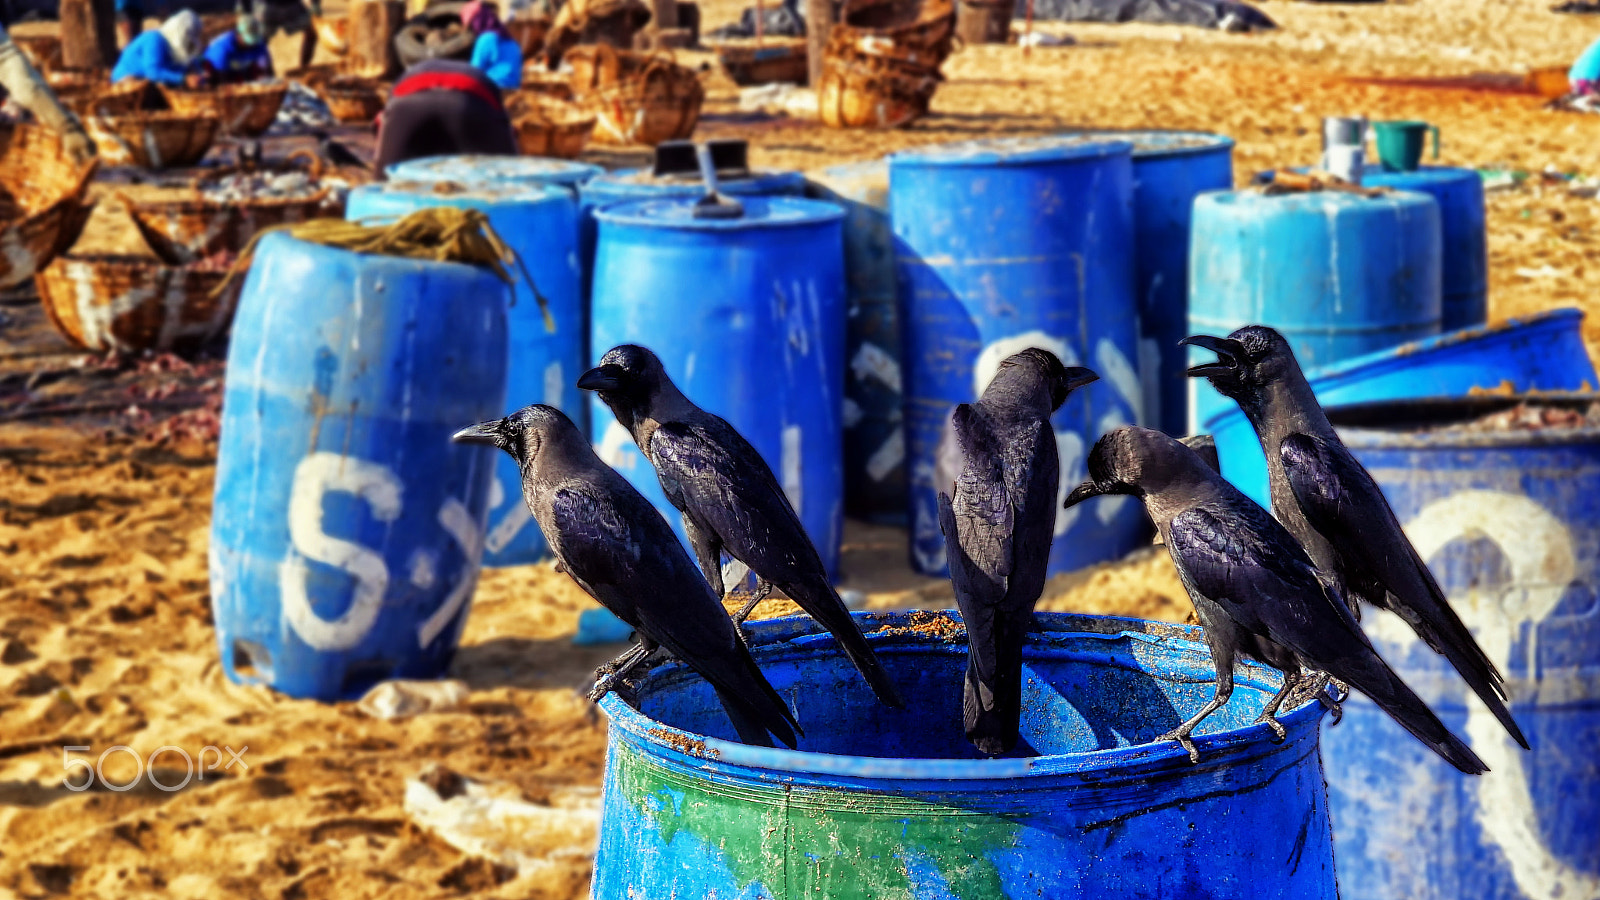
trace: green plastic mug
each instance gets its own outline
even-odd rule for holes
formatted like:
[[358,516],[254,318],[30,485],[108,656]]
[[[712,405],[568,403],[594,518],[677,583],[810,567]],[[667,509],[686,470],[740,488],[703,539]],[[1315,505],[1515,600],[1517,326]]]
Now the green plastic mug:
[[1389,171],[1413,171],[1418,168],[1423,154],[1427,134],[1431,132],[1433,136],[1433,159],[1438,160],[1440,149],[1440,136],[1438,127],[1421,121],[1397,120],[1393,121],[1378,121],[1371,123],[1376,135],[1378,156],[1384,168]]

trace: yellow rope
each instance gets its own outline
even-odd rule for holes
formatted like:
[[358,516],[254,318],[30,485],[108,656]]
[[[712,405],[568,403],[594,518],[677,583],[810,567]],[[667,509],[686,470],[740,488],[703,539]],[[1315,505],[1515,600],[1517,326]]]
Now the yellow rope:
[[363,254],[380,255],[487,266],[506,284],[515,284],[506,264],[513,262],[532,290],[548,332],[554,332],[554,322],[548,308],[548,299],[539,291],[518,254],[495,233],[483,211],[450,207],[429,207],[409,214],[389,225],[375,226],[333,218],[322,218],[264,229],[254,235],[212,296],[220,296],[238,276],[250,269],[257,244],[268,233],[283,232],[295,239]]

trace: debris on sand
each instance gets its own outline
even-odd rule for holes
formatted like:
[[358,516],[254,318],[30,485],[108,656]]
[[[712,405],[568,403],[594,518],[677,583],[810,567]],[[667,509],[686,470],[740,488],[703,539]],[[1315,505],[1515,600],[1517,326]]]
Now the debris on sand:
[[357,704],[357,708],[367,715],[377,719],[390,720],[430,713],[451,711],[465,704],[469,696],[469,689],[464,682],[457,680],[393,680],[379,683],[367,692]]
[[571,861],[592,858],[596,847],[601,798],[597,788],[573,787],[547,805],[529,803],[509,787],[479,783],[436,764],[406,782],[404,810],[414,823],[460,851],[502,867],[521,877]]

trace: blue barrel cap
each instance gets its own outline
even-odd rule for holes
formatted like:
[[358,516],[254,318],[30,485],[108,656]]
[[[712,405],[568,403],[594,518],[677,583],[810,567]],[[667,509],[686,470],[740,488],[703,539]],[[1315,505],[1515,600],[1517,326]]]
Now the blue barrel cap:
[[989,138],[923,147],[894,154],[889,157],[891,165],[974,167],[990,167],[1008,165],[1024,165],[1074,159],[1085,159],[1131,154],[1133,148],[1130,142],[1073,134],[1060,134],[1051,136]]
[[1234,148],[1236,142],[1227,136],[1205,132],[1158,130],[1107,131],[1102,130],[1079,132],[1077,136],[1102,141],[1131,143],[1133,157],[1140,160],[1196,154]]
[[450,155],[429,157],[401,162],[389,167],[385,173],[390,180],[425,181],[453,181],[471,184],[518,182],[577,186],[604,172],[600,166],[563,159],[525,156],[477,155]]
[[595,216],[603,223],[670,229],[723,231],[762,228],[796,227],[838,221],[844,218],[845,212],[839,205],[813,200],[781,196],[741,196],[736,200],[744,209],[743,215],[735,218],[697,218],[694,211],[698,198],[678,197],[623,203],[597,210]]
[[[656,176],[650,168],[638,168],[599,174],[587,185],[595,188],[614,186],[675,193],[702,191],[704,187],[699,173],[686,173],[679,175]],[[799,171],[785,170],[752,170],[747,177],[732,178],[718,177],[719,186],[729,192],[761,194],[800,193],[804,186],[804,177]]]

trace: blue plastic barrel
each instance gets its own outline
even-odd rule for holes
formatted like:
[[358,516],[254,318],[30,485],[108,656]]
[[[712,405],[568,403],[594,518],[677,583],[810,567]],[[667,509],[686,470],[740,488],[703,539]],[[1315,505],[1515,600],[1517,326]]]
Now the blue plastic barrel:
[[394,164],[386,170],[386,178],[397,181],[429,182],[444,181],[471,185],[516,183],[526,185],[560,185],[575,192],[583,183],[605,171],[600,167],[592,164],[562,159],[526,156],[468,155],[451,155],[420,158]]
[[1391,172],[1375,167],[1366,170],[1362,177],[1363,185],[1426,193],[1433,197],[1440,207],[1442,273],[1441,278],[1442,304],[1441,331],[1449,331],[1482,326],[1488,321],[1488,270],[1485,202],[1482,178],[1476,170],[1468,168],[1424,167],[1408,172]]
[[[1271,195],[1251,191],[1204,194],[1195,201],[1191,250],[1189,332],[1223,336],[1247,324],[1264,324],[1283,332],[1304,369],[1317,368],[1439,333],[1441,317],[1439,205],[1428,194],[1394,192],[1375,197],[1332,191]],[[1191,421],[1197,425],[1234,404],[1201,380],[1191,380]],[[1193,362],[1215,357],[1206,351],[1190,348]]]
[[210,550],[210,588],[223,671],[235,683],[263,683],[292,696],[331,700],[356,698],[382,679],[439,677],[452,659],[475,587],[495,463],[493,450],[450,443],[459,426],[499,415],[505,402],[507,285],[483,267],[350,253],[273,233],[262,239],[242,290],[229,349],[215,483]]
[[878,704],[829,637],[804,616],[750,624],[755,658],[805,730],[799,751],[740,745],[707,683],[675,663],[652,672],[638,693],[639,710],[611,695],[600,703],[610,722],[602,815],[592,891],[597,898],[670,897],[969,900],[973,898],[1184,898],[1188,900],[1331,900],[1337,893],[1317,730],[1322,708],[1311,702],[1283,715],[1288,739],[1275,745],[1266,726],[1251,724],[1279,682],[1276,671],[1242,664],[1232,700],[1201,725],[1198,766],[1174,742],[1148,743],[1210,700],[1215,672],[1199,629],[1126,619],[1042,613],[1026,648],[1022,734],[1037,756],[980,760],[962,732],[961,689],[966,663],[966,632],[946,613],[855,614],[876,653],[902,690],[919,701],[903,712]]
[[[1137,367],[1138,328],[1134,284],[1131,144],[1062,137],[984,140],[909,151],[890,157],[890,205],[895,236],[903,337],[912,564],[921,573],[939,576],[947,571],[944,538],[938,525],[936,498],[958,475],[958,462],[938,457],[953,407],[976,399],[1006,357],[1034,345],[1054,352],[1065,364],[1093,367],[1103,381],[1074,394],[1052,419],[1061,461],[1061,496],[1085,477],[1086,454],[1099,435],[1120,425],[1142,421],[1143,390]],[[1048,571],[1057,573],[1120,557],[1148,539],[1148,522],[1138,503],[1122,497],[1102,507],[1058,511]]]
[[[1346,900],[1479,898],[1533,900],[1600,896],[1600,629],[1600,427],[1571,427],[1451,428],[1538,397],[1483,397],[1439,402],[1400,402],[1343,408],[1330,413],[1344,440],[1378,482],[1412,542],[1484,652],[1504,675],[1512,711],[1533,749],[1519,748],[1448,664],[1395,616],[1372,611],[1361,622],[1381,654],[1453,730],[1465,737],[1491,771],[1480,777],[1463,777],[1358,695],[1345,705],[1344,721],[1324,734],[1339,880]],[[1549,404],[1569,415],[1591,408],[1600,395],[1586,394]]]
[[1233,188],[1232,139],[1210,133],[1154,130],[1084,133],[1097,139],[1127,141],[1133,145],[1136,287],[1141,325],[1140,370],[1145,389],[1146,422],[1173,436],[1188,432],[1187,353],[1177,343],[1187,335],[1189,255],[1194,200],[1200,193]]
[[[655,351],[675,384],[697,405],[725,419],[755,447],[779,480],[830,573],[836,574],[842,529],[841,393],[844,380],[844,286],[841,227],[843,212],[833,205],[796,198],[744,197],[744,215],[734,219],[695,218],[692,198],[662,199],[607,207],[597,213],[600,228],[593,297],[591,345],[597,357],[619,343],[637,343]],[[680,514],[667,502],[655,472],[608,408],[595,396],[591,410],[591,434],[602,458],[619,470],[658,508],[683,538]]]
[[[1576,309],[1559,309],[1483,328],[1469,329],[1403,345],[1305,373],[1323,407],[1386,400],[1465,396],[1483,392],[1592,390],[1600,387],[1600,380],[1590,359],[1582,335],[1583,313]],[[1245,415],[1234,405],[1205,422],[1204,430],[1214,435],[1222,472],[1232,483],[1265,507],[1269,502],[1266,462],[1258,438]]]
[[808,195],[838,205],[847,212],[844,222],[845,264],[848,292],[844,426],[845,508],[849,516],[882,524],[905,525],[908,504],[903,416],[902,348],[898,307],[893,231],[889,220],[888,161],[880,159],[809,172]]
[[[515,185],[467,188],[448,182],[432,183],[393,181],[357,187],[347,201],[347,219],[396,218],[423,208],[442,206],[483,210],[496,233],[519,255],[523,266],[507,265],[517,281],[508,313],[509,358],[505,413],[539,402],[564,410],[575,422],[584,423],[589,406],[574,382],[586,367],[586,341],[577,254],[576,204],[568,192],[555,187]],[[549,549],[523,501],[519,466],[508,454],[500,454],[490,505],[490,524],[485,539],[485,566],[531,565],[546,556]],[[544,298],[554,328],[547,328],[538,298]]]

